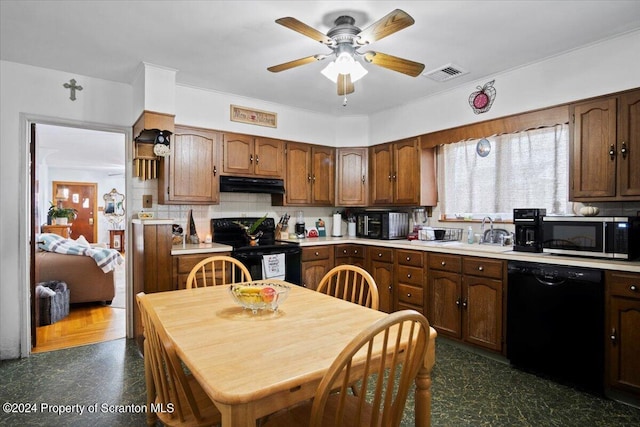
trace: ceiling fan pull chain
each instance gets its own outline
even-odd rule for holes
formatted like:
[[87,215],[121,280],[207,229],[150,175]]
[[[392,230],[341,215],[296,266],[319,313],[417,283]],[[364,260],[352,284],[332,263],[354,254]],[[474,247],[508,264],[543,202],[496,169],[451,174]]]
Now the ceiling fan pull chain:
[[343,100],[343,107],[346,107],[347,105],[347,97],[346,94]]

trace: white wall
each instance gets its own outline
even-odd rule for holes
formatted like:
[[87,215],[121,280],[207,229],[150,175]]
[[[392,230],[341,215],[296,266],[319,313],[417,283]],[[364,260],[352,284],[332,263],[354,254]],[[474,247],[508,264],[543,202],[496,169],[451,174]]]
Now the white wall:
[[[176,85],[176,123],[334,146],[370,145],[506,115],[640,86],[640,58],[637,53],[640,42],[640,32],[629,35],[496,76],[491,76],[467,87],[435,95],[412,104],[375,114],[370,117],[347,117],[339,119],[330,116],[228,94]],[[133,106],[140,105],[133,92],[140,93],[140,77],[131,86],[50,70],[2,61],[0,65],[0,137],[0,200],[6,201],[0,213],[0,269],[2,273],[0,288],[0,359],[13,358],[29,353],[29,349],[20,349],[21,337],[28,337],[27,323],[16,320],[29,317],[23,312],[28,286],[27,234],[28,228],[28,202],[24,193],[27,189],[26,129],[20,129],[21,114],[109,125],[130,127],[140,114]],[[235,212],[278,215],[281,208],[272,208],[265,196],[255,195],[236,197],[223,194],[221,206],[196,207],[198,230],[208,227],[207,218],[231,214]],[[278,129],[247,125],[229,121],[230,103],[278,113]],[[466,101],[476,85],[496,78],[497,98],[490,113],[475,116]],[[137,180],[130,180],[131,191],[127,194],[128,214],[141,210],[141,194],[157,194],[157,180],[142,182]],[[68,99],[68,92],[60,86],[74,77],[84,88],[74,103]],[[188,206],[162,207],[153,205],[159,212],[174,218],[185,218]],[[308,222],[332,212],[329,208],[312,208],[304,211]]]
[[[547,107],[603,94],[611,93],[640,86],[640,30],[615,39],[603,42],[534,64],[497,75],[445,92],[390,110],[380,112],[370,117],[370,144],[374,144],[423,134],[513,114]],[[468,103],[468,97],[477,88],[494,79],[497,95],[490,112],[475,115]]]

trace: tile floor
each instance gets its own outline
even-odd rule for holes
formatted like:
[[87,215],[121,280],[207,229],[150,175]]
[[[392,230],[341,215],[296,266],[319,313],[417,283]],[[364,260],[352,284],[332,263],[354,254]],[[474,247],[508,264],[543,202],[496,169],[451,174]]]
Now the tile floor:
[[[0,366],[0,399],[2,403],[28,404],[38,412],[22,414],[0,412],[0,426],[145,426],[145,387],[143,361],[133,340],[120,339],[107,342],[34,355],[21,360],[1,361]],[[432,426],[629,426],[640,426],[640,409],[579,391],[511,368],[508,364],[473,352],[443,339],[438,339],[436,365],[433,375]],[[413,401],[410,397],[402,426],[413,426]],[[54,410],[61,409],[63,405],[77,405],[74,413],[57,414]],[[78,414],[77,407],[85,408],[83,414]],[[89,413],[89,408],[94,409],[97,403],[97,411]],[[73,410],[73,406],[64,409]]]

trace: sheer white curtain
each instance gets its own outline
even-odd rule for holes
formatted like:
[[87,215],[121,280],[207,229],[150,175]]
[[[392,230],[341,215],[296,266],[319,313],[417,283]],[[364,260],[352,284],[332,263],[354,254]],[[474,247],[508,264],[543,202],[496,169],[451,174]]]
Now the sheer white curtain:
[[482,157],[476,153],[477,140],[446,144],[443,149],[444,163],[444,182],[442,188],[442,211],[447,219],[460,216],[478,218],[488,215],[494,218],[511,219],[513,208],[547,208],[547,213],[562,214],[571,212],[568,196],[568,126],[564,124],[555,126],[486,138],[491,142],[491,150],[488,156]]

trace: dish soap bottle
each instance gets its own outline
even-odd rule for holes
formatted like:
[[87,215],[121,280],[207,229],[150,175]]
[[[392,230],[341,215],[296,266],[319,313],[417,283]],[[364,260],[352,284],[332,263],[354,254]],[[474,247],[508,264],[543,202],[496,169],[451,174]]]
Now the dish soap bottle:
[[474,242],[474,237],[473,230],[471,226],[469,226],[467,230],[467,240],[468,244],[473,244]]

